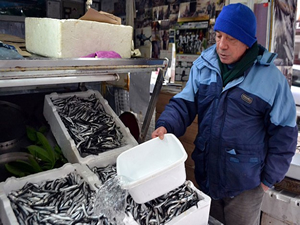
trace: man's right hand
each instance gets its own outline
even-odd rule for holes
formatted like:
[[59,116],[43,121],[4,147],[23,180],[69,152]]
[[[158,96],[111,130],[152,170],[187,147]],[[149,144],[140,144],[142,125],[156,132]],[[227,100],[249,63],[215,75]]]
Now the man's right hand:
[[152,133],[152,138],[154,138],[159,137],[162,141],[164,137],[164,134],[168,133],[167,132],[166,128],[162,126],[158,128]]

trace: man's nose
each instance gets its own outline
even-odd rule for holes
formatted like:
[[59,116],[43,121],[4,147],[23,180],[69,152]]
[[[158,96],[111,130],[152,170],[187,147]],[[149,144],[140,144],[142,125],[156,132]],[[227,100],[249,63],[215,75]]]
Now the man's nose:
[[226,38],[222,37],[219,42],[219,47],[223,49],[225,49],[229,46],[228,45]]

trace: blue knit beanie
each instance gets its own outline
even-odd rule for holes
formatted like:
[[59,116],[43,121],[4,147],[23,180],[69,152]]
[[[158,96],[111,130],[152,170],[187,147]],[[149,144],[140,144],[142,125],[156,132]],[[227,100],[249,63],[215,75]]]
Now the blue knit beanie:
[[215,31],[220,31],[225,33],[237,39],[245,44],[250,47],[257,41],[256,36],[256,18],[254,14],[251,9],[240,3],[235,4],[231,4],[224,6],[216,20],[214,28]]

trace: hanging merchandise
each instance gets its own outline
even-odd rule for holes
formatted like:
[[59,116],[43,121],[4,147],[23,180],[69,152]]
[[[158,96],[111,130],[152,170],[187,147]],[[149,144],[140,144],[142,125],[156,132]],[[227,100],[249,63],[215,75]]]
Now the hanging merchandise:
[[278,66],[293,66],[294,48],[294,42],[295,30],[294,23],[295,25],[296,0],[286,1],[281,1],[274,1],[274,11],[272,16],[273,18],[272,36],[271,49],[272,52],[276,52],[278,55],[274,62]]
[[176,53],[179,54],[193,54],[200,55],[202,51],[206,49],[207,47],[208,26],[209,22],[208,21],[205,21],[201,22],[190,22],[181,24],[176,27],[175,44],[176,42]]

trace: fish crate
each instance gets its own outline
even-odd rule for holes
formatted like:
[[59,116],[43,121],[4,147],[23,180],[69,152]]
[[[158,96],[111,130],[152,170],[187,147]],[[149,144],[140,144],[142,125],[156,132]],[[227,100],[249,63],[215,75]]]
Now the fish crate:
[[300,208],[300,196],[297,194],[289,192],[284,190],[279,191],[272,189],[270,189],[264,194],[262,204],[261,211],[267,214],[271,217],[281,221],[288,224],[300,224],[300,216],[299,212]]
[[[175,217],[167,223],[164,224],[166,225],[206,225],[208,224],[210,207],[211,203],[211,198],[207,195],[202,192],[194,186],[193,182],[189,180],[186,180],[185,183],[187,185],[194,191],[197,193],[199,200],[196,204],[179,215]],[[125,225],[138,225],[139,223],[135,220],[133,216],[130,212],[126,210],[126,216],[123,221]],[[107,173],[109,173],[110,177],[109,179],[117,176],[116,165],[108,165],[105,167],[100,168]],[[102,167],[97,165],[98,164],[94,162],[87,167],[94,168],[94,167],[98,168]],[[135,205],[151,205],[152,200],[148,201],[148,202],[140,204],[135,202]],[[101,183],[107,182],[102,179],[101,178]],[[127,198],[126,203],[130,204]],[[106,176],[101,176],[99,177],[103,178]],[[161,198],[159,197],[153,201]],[[176,201],[175,197],[173,200]],[[134,198],[131,199],[134,201]],[[130,195],[130,193],[127,194]],[[170,193],[165,193],[168,194]]]
[[260,225],[291,225],[291,223],[285,222],[282,220],[280,220],[269,215],[263,212],[262,211]]
[[[174,217],[168,222],[163,225],[206,225],[208,224],[210,207],[211,203],[211,198],[196,188],[191,181],[186,181],[187,184],[197,193],[200,200],[197,203],[197,205],[193,206],[179,215],[175,217]],[[135,221],[131,213],[127,213],[129,214],[124,220],[125,225],[137,225],[140,224],[136,221]]]
[[[53,93],[45,96],[44,106],[43,113],[50,126],[52,132],[66,159],[71,163],[79,163],[88,165],[90,163],[96,161],[99,166],[104,166],[116,163],[116,160],[119,154],[139,144],[132,135],[129,130],[122,122],[107,102],[98,91],[90,90],[86,90],[88,91],[81,92],[61,93],[63,94]],[[59,114],[53,101],[57,99],[65,99],[74,96],[81,98],[87,98],[94,94],[102,105],[106,113],[112,117],[123,136],[122,140],[123,142],[121,146],[117,148],[111,149],[107,151],[99,153],[96,155],[92,154],[82,157],[79,152],[75,142],[70,135]]]
[[19,224],[14,212],[10,201],[7,195],[13,191],[17,191],[22,188],[25,184],[29,183],[40,184],[46,181],[53,181],[56,179],[64,178],[69,174],[73,172],[77,174],[90,186],[91,190],[96,191],[98,186],[101,185],[98,179],[95,174],[90,171],[86,165],[82,165],[78,163],[76,164],[67,163],[60,168],[50,170],[30,175],[20,178],[13,177],[9,178],[4,182],[0,182],[0,215],[2,223],[6,225],[14,225]]
[[187,181],[191,183],[192,187],[197,193],[200,199],[201,199],[197,204],[197,206],[194,206],[184,212],[178,216],[174,218],[169,222],[164,225],[187,225],[185,224],[194,225],[208,225],[210,207],[211,203],[211,198],[196,188],[191,181]]

